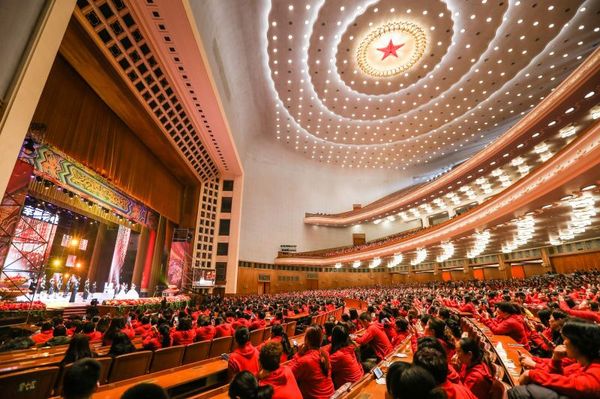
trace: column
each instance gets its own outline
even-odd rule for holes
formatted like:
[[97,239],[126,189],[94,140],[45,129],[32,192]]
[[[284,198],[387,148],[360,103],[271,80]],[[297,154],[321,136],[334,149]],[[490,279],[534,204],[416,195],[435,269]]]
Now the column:
[[[75,5],[75,0],[63,0],[59,1],[49,1],[42,11],[35,30],[31,34],[30,45],[22,56],[21,64],[12,79],[12,89],[3,101],[5,108],[0,120],[0,198],[5,191],[16,160],[51,68],[69,21]],[[9,37],[2,39],[11,41]]]
[[142,277],[146,258],[148,245],[149,241],[149,229],[146,227],[142,227],[141,233],[139,239],[138,248],[135,261],[134,266],[133,274],[131,283],[135,284],[139,288],[141,288]]
[[235,178],[234,181],[234,187],[232,199],[232,204],[229,241],[229,251],[227,263],[225,294],[237,293],[238,268],[239,260],[239,246],[240,234],[241,216],[243,189],[244,180],[243,175]]
[[509,263],[505,262],[504,257],[501,253],[496,256],[498,257],[499,269],[503,274],[503,278],[506,279],[511,279],[512,277],[511,268]]
[[542,266],[544,267],[545,271],[546,272],[550,271],[554,271],[554,267],[552,263],[551,259],[549,255],[548,248],[544,247],[540,249],[542,262]]
[[[97,270],[99,261],[101,256],[102,248],[104,244],[106,236],[107,225],[103,223],[99,223],[99,225],[97,233],[89,266],[88,271],[87,278],[92,282],[96,281],[98,285],[104,283],[97,281]],[[103,287],[98,286],[98,290]]]

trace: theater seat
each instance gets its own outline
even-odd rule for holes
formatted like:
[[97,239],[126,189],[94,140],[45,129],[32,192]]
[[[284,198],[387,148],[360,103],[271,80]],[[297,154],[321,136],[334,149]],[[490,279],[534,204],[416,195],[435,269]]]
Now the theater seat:
[[193,343],[186,346],[183,358],[182,364],[187,364],[207,359],[209,355],[211,344],[211,340],[202,341]]
[[264,333],[263,329],[258,329],[250,332],[250,341],[252,345],[257,346],[261,344]]
[[291,337],[295,335],[296,326],[297,322],[295,321],[288,323],[286,329],[286,334],[289,336],[287,337]]
[[[94,359],[99,362],[101,366],[99,382],[100,385],[106,384],[111,365],[113,360],[112,357],[102,357]],[[65,373],[72,367],[73,363],[70,363],[63,366],[58,376],[54,392],[55,397],[62,394],[62,387],[64,379]]]
[[209,358],[216,357],[224,353],[229,353],[232,345],[233,340],[231,336],[226,337],[222,337],[213,339],[209,354]]
[[149,370],[150,374],[151,373],[179,366],[182,364],[182,359],[184,355],[185,346],[183,345],[171,346],[173,347],[162,348],[155,351],[154,352]]
[[494,379],[492,383],[492,386],[490,390],[489,397],[491,399],[508,399],[507,390],[508,392],[508,390],[505,384],[500,381],[496,379]]
[[271,332],[272,328],[271,327],[268,327],[264,328],[264,333],[262,339],[263,342],[268,340],[271,336]]
[[35,368],[8,374],[0,375],[0,387],[1,397],[8,398],[31,399],[44,399],[50,397],[59,373],[59,367],[42,367],[40,368]]
[[145,374],[148,370],[152,356],[152,351],[141,351],[118,356],[114,358],[112,367],[108,379],[108,383],[112,383],[118,381],[135,377]]

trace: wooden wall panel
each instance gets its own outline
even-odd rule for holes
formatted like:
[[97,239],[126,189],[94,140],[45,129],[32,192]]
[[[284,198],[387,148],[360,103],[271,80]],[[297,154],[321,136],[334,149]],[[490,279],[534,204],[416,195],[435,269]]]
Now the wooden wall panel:
[[498,279],[502,279],[506,278],[506,274],[505,271],[501,270],[498,268],[484,268],[486,269],[482,269],[484,274],[484,279],[489,280]]
[[524,266],[525,276],[527,277],[544,274],[550,270],[550,268],[545,268],[540,264],[529,264]]
[[575,271],[579,271],[600,268],[600,252],[586,252],[588,253],[572,254],[555,256],[551,257],[551,261],[557,273],[571,273]]

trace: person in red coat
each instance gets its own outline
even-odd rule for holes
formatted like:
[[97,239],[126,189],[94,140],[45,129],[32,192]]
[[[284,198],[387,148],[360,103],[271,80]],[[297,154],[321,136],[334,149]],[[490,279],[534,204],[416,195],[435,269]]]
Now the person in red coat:
[[52,324],[49,322],[44,322],[41,327],[41,331],[32,335],[31,338],[36,344],[44,344],[53,337],[53,331]]
[[[580,318],[592,321],[596,323],[600,323],[600,312],[598,312],[598,303],[594,302],[590,303],[590,310],[581,310],[573,309],[561,296],[559,299],[559,305],[560,309],[566,313],[571,316]],[[572,300],[568,303],[574,304]]]
[[259,312],[258,313],[258,318],[254,320],[250,323],[249,330],[251,331],[264,328],[266,327],[265,314],[265,312],[261,311]]
[[304,399],[329,399],[335,391],[331,375],[331,366],[328,354],[320,348],[322,340],[323,333],[320,326],[313,325],[307,328],[304,344],[300,350],[292,359],[289,366],[295,377],[301,392]]
[[90,322],[86,322],[83,326],[82,333],[88,337],[91,343],[95,342],[99,342],[102,341],[102,334],[99,332],[95,330],[95,326],[94,323]]
[[478,399],[488,399],[493,382],[493,378],[487,365],[482,360],[483,354],[477,342],[471,338],[462,338],[457,345],[456,352],[460,368],[459,374],[461,382],[468,388],[469,388]]
[[[572,399],[594,399],[600,397],[600,326],[584,320],[573,319],[566,322],[562,329],[566,351],[559,354],[557,350],[553,356],[553,370],[534,369],[525,371],[519,379],[519,385],[535,384],[548,389],[560,395],[564,395]],[[521,398],[526,387],[516,387],[508,393],[510,398]],[[565,357],[575,359],[577,363],[563,368],[561,359]]]
[[215,319],[215,333],[214,338],[224,337],[229,336],[233,336],[235,332],[232,327],[230,323],[225,322],[222,318],[219,317]]
[[180,319],[176,330],[170,334],[173,340],[173,345],[187,345],[193,343],[196,337],[196,331],[192,327],[192,321],[190,317],[185,317]]
[[147,316],[143,316],[140,323],[139,321],[135,327],[134,326],[134,331],[137,336],[145,336],[150,330],[152,326],[150,322],[150,318]]
[[363,369],[358,357],[356,345],[353,344],[349,337],[348,331],[344,325],[338,325],[333,328],[332,335],[332,341],[328,350],[330,358],[332,373],[332,378],[335,389],[348,382],[352,383],[361,379],[364,373]]
[[402,343],[410,334],[408,330],[409,324],[405,318],[401,317],[401,318],[396,319],[395,323],[396,329],[396,335],[391,343],[393,347],[396,347]]
[[151,330],[145,336],[143,340],[143,349],[154,350],[169,347],[173,344],[173,340],[170,333],[170,329],[168,324],[161,324],[160,327],[152,326]]
[[204,341],[211,340],[215,337],[216,331],[215,326],[211,325],[210,321],[206,316],[201,316],[198,322],[198,326],[196,329],[196,341]]
[[259,370],[258,351],[251,343],[249,330],[245,327],[240,327],[235,333],[234,337],[237,345],[236,349],[230,354],[228,362],[228,373],[230,378],[231,378],[241,371],[248,371],[256,375]]
[[414,355],[413,361],[413,365],[421,367],[430,372],[439,388],[443,389],[448,399],[477,399],[477,397],[465,386],[459,383],[458,384],[450,382],[447,378],[448,372],[448,363],[444,354],[436,349],[426,347],[418,350]]
[[280,366],[280,362],[283,351],[282,344],[275,342],[268,342],[260,350],[259,358],[260,370],[258,374],[259,385],[262,386],[270,385],[274,391],[272,399],[302,399],[302,395],[299,388],[293,373],[289,367],[285,366]]
[[510,302],[501,302],[497,304],[497,317],[494,319],[482,318],[482,322],[496,335],[507,335],[514,339],[518,343],[524,345],[527,349],[528,345],[527,333],[523,322],[518,314],[520,312]]
[[359,323],[361,327],[366,329],[364,334],[355,340],[358,345],[363,346],[368,345],[375,357],[377,357],[378,361],[382,360],[388,354],[393,350],[392,346],[385,332],[374,323],[371,322],[371,316],[366,311],[359,316]]

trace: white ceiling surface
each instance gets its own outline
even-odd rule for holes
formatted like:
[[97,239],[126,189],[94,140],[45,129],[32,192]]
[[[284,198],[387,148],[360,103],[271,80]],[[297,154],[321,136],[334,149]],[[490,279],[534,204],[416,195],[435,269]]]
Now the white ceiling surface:
[[[296,244],[301,251],[350,244],[350,230],[308,227],[301,222],[305,212],[338,212],[348,210],[353,203],[367,203],[412,183],[412,177],[430,172],[465,159],[510,126],[554,87],[592,50],[588,43],[599,40],[594,17],[600,4],[598,0],[539,2],[537,10],[529,10],[534,1],[490,1],[486,3],[459,1],[323,1],[215,0],[189,0],[245,171],[240,259],[271,263],[280,244]],[[446,45],[433,58],[439,67],[422,58],[404,75],[379,80],[366,77],[367,85],[341,77],[335,66],[339,63],[340,71],[355,62],[349,36],[364,24],[363,34],[391,19],[415,22],[428,29],[439,19],[449,32],[427,30],[428,46]],[[380,109],[364,115],[340,107],[327,109],[323,105],[342,101],[362,107],[369,103],[381,103]],[[368,241],[383,235],[376,225],[357,229],[366,229]],[[351,48],[346,59],[334,55],[345,47]],[[460,13],[451,18],[445,7]],[[290,77],[283,79],[273,73],[277,70]],[[432,49],[428,47],[424,57],[429,59]],[[332,119],[317,123],[315,117]],[[402,105],[403,98],[410,98],[412,102]],[[556,4],[554,10],[546,10],[551,3]],[[429,8],[437,13],[422,14]],[[333,62],[333,68],[325,67],[326,62]],[[318,56],[322,51],[333,56]],[[380,94],[395,87],[395,92]],[[461,60],[451,60],[459,54]]]

